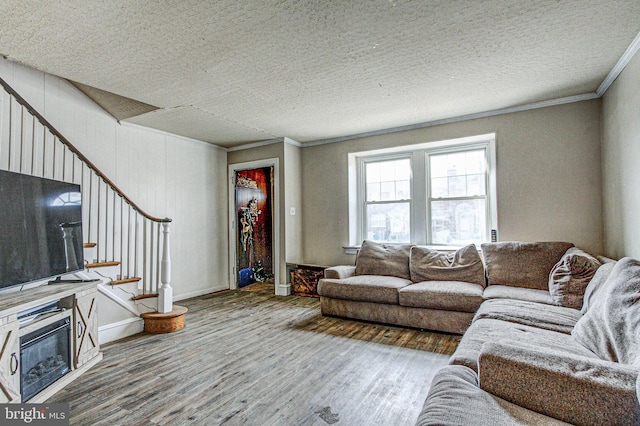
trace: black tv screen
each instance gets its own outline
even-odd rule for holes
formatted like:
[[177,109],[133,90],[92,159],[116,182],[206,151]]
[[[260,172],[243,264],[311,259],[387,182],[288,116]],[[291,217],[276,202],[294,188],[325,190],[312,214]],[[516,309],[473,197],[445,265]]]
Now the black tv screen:
[[4,171],[0,171],[0,288],[15,286],[56,277],[83,269],[82,218],[80,185]]

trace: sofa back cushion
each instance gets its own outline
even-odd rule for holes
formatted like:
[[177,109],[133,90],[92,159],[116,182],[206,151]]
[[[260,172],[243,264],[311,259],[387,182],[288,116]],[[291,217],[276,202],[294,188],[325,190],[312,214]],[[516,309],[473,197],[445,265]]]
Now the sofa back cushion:
[[639,365],[640,345],[638,332],[640,328],[640,261],[626,257],[616,263],[604,285],[598,292],[598,297],[593,300],[584,316],[578,322],[571,333],[577,341],[603,359],[621,363]]
[[576,247],[572,247],[566,251],[560,260],[552,269],[549,276],[549,291],[555,303],[562,306],[580,310],[583,304],[583,299],[586,287],[592,279],[597,270],[601,265],[600,261],[591,255]]
[[459,281],[478,284],[485,287],[485,278],[484,265],[475,245],[470,244],[454,252],[444,252],[430,249],[425,247],[415,246],[411,248],[410,263],[410,268],[411,280],[414,282],[429,281]]
[[563,242],[501,242],[497,243],[485,243],[481,245],[486,267],[488,284],[504,285],[537,289],[548,290],[549,275],[552,268],[569,248],[573,247],[573,243]]
[[407,244],[387,244],[374,242],[365,240],[357,254],[355,275],[379,275],[399,277],[410,280],[409,260],[411,245]]

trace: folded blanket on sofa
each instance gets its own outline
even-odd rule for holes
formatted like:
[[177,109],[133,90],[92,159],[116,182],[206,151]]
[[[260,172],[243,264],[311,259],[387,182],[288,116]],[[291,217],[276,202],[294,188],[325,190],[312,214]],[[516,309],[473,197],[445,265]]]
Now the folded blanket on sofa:
[[582,316],[579,310],[559,306],[547,305],[542,306],[538,303],[534,302],[511,299],[491,299],[484,302],[475,314],[474,321],[483,318],[488,318],[511,322],[563,333],[570,334],[576,323]]
[[598,296],[589,307],[584,315],[577,323],[572,333],[577,341],[595,353],[601,358],[626,364],[634,364],[640,366],[640,261],[627,257],[616,263],[602,288],[598,292]]

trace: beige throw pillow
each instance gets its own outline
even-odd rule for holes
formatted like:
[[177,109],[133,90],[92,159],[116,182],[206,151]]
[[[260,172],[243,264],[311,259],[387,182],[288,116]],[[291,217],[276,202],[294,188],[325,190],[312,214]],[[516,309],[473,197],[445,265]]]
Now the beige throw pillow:
[[555,303],[561,306],[577,309],[581,309],[586,288],[601,264],[596,258],[576,247],[567,250],[560,260],[552,269],[549,276],[549,291]]
[[414,246],[411,250],[410,264],[411,280],[414,282],[431,281],[459,281],[478,284],[485,287],[485,280],[484,265],[476,247],[473,243],[453,252],[445,252],[434,250],[424,247]]
[[410,280],[409,263],[409,258],[411,245],[405,244],[384,244],[365,240],[357,254],[355,275],[378,275],[399,277]]

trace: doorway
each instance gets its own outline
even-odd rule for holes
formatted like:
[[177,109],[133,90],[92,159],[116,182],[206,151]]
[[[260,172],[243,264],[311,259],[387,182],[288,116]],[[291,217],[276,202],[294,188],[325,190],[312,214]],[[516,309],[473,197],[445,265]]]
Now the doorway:
[[277,227],[277,159],[231,165],[229,169],[230,182],[229,197],[230,230],[229,234],[230,250],[230,288],[241,288],[257,282],[273,282],[277,291],[279,274]]

